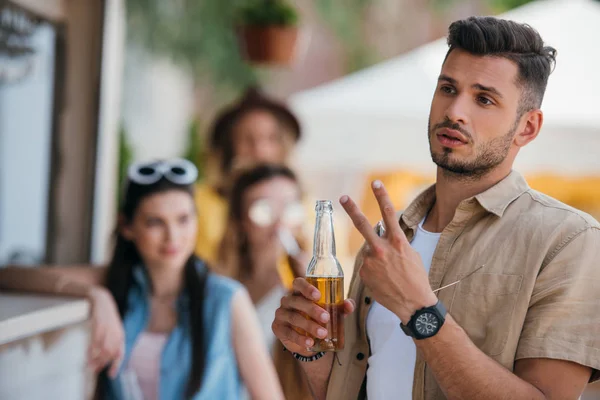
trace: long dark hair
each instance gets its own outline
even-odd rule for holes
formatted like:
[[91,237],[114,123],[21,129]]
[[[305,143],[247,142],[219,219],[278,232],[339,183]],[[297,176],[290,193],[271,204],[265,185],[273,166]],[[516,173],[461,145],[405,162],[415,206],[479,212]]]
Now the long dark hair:
[[[184,267],[184,289],[188,295],[190,303],[190,319],[192,346],[192,366],[186,391],[187,397],[192,397],[200,388],[205,366],[206,351],[204,342],[203,323],[203,300],[205,293],[205,287],[208,271],[204,268],[196,268],[200,261],[193,253],[187,261]],[[133,282],[133,269],[137,264],[144,265],[134,243],[128,240],[117,230],[115,249],[107,271],[106,287],[112,293],[122,319],[127,314],[127,296]],[[131,223],[142,200],[154,194],[175,190],[187,193],[193,197],[193,186],[176,184],[164,178],[153,184],[142,185],[129,181],[120,210],[120,222],[126,224]],[[152,283],[149,278],[151,292],[153,290]],[[144,266],[144,272],[147,273]]]
[[298,179],[292,170],[285,165],[275,164],[260,164],[243,172],[235,179],[230,195],[230,202],[228,222],[227,228],[219,249],[219,264],[220,272],[228,276],[238,280],[250,273],[251,265],[249,261],[249,250],[247,241],[241,227],[241,222],[244,216],[243,202],[246,191],[257,184],[279,177],[284,177],[298,184]]

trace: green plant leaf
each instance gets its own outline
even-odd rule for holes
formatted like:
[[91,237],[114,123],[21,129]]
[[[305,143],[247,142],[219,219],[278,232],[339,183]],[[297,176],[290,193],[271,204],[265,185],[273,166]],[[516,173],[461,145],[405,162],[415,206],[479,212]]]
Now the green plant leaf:
[[204,144],[201,133],[201,124],[199,118],[195,118],[189,123],[188,130],[188,139],[185,151],[184,152],[183,157],[193,163],[198,168],[198,179],[201,180],[204,176],[206,155],[204,149]]
[[127,169],[134,159],[134,149],[128,137],[124,124],[121,125],[118,136],[118,172],[117,181],[118,185],[117,196],[117,204],[121,205],[122,197],[124,194],[124,186],[127,179]]
[[298,14],[296,10],[284,0],[251,0],[239,9],[239,23],[247,25],[268,26],[270,25],[285,26],[295,25],[298,21]]
[[367,8],[372,5],[373,0],[344,0],[344,6],[341,7],[340,2],[335,0],[316,0],[315,3],[317,10],[328,26],[331,27],[342,44],[347,57],[346,64],[348,73],[356,71],[371,65],[377,61],[363,35],[364,23],[364,19]]

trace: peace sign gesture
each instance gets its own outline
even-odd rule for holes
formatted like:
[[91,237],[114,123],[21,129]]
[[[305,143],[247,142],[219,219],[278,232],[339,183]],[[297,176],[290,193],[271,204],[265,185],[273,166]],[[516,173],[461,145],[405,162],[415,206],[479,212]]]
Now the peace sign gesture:
[[431,288],[426,271],[420,256],[411,246],[409,242],[396,219],[395,209],[383,184],[379,181],[373,181],[372,189],[378,203],[386,231],[384,237],[379,237],[375,232],[366,217],[352,199],[347,196],[341,196],[340,202],[356,228],[366,241],[367,247],[359,274],[364,284],[372,291],[374,299],[383,306],[397,315],[403,323],[407,324],[413,314],[419,309],[436,304],[437,298]]

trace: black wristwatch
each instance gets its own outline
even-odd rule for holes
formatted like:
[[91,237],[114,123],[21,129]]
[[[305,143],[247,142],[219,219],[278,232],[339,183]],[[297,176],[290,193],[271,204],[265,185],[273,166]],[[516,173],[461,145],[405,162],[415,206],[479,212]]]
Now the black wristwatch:
[[400,327],[407,336],[413,337],[417,340],[429,338],[437,334],[444,323],[447,311],[442,302],[438,300],[438,302],[433,306],[423,308],[416,311],[409,321],[407,325],[400,323]]

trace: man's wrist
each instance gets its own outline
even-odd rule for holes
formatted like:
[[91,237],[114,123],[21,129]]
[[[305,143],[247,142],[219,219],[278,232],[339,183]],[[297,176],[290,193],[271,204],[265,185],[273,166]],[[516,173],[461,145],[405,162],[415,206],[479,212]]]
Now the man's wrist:
[[395,313],[402,323],[402,324],[407,325],[414,314],[419,310],[423,308],[435,306],[438,300],[437,296],[431,291],[428,295],[423,297],[423,300],[411,302],[410,304],[404,304],[403,307],[398,307],[398,311]]

